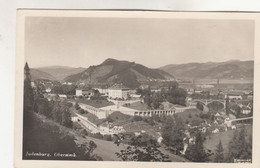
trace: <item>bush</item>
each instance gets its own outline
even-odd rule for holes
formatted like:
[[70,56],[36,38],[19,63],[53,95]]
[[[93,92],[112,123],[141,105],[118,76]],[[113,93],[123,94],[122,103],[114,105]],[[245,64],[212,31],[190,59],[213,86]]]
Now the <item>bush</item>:
[[82,114],[85,114],[85,110],[81,109],[78,111]]
[[73,124],[73,129],[75,130],[82,129],[82,127],[79,123],[75,122]]
[[205,113],[200,113],[200,118],[205,119],[209,119],[211,117],[210,113],[204,114]]
[[68,107],[72,107],[74,105],[70,102],[67,102]]
[[75,103],[75,109],[77,110],[81,109],[78,103]]
[[93,137],[99,139],[103,139],[103,135],[98,132],[98,133],[93,134]]
[[87,133],[86,129],[83,129],[81,132],[82,135],[87,136],[88,136],[88,131]]
[[142,117],[138,116],[134,116],[133,119],[133,121],[142,121],[144,119]]
[[204,110],[204,108],[203,104],[202,104],[198,102],[196,105],[196,108],[202,111]]
[[113,140],[111,135],[104,135],[103,139],[107,141],[112,141]]
[[149,117],[150,118],[145,118],[142,120],[152,126],[156,125],[155,124],[154,120],[153,119]]
[[105,121],[110,122],[114,122],[114,120],[110,117],[112,116],[108,116],[105,120]]

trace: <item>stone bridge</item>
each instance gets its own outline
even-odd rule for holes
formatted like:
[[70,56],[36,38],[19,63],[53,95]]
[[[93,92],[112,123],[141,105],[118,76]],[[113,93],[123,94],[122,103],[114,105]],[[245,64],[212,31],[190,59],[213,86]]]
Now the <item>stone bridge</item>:
[[204,105],[205,106],[206,106],[211,103],[214,102],[218,102],[224,105],[224,110],[226,106],[226,101],[222,99],[194,99],[192,100],[189,102],[187,102],[195,105],[198,103],[198,102]]

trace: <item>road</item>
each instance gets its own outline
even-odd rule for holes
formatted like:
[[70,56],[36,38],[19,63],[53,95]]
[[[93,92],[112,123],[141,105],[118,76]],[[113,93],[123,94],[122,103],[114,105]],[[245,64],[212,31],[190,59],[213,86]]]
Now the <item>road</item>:
[[100,132],[100,131],[97,126],[89,121],[88,118],[76,113],[75,113],[78,117],[80,121],[80,123],[84,125],[87,129],[91,131],[91,133],[96,133]]

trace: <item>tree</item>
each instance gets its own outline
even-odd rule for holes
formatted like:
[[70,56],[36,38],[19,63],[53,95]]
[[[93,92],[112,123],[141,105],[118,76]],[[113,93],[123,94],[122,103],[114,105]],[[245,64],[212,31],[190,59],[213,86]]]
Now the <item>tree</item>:
[[219,144],[216,146],[215,155],[214,161],[218,163],[220,163],[224,161],[224,151],[221,140],[219,140]]
[[[120,150],[122,151],[116,153],[117,157],[123,160],[124,161],[169,161],[169,157],[161,152],[158,148],[159,146],[156,140],[155,140],[146,134],[142,134],[142,135],[132,137],[130,142],[129,143],[130,145],[126,147],[122,144],[124,146],[124,150]],[[126,135],[124,134],[120,134],[118,135],[114,135],[115,137],[115,141],[114,143],[118,146],[123,142],[126,137]]]
[[235,114],[237,118],[241,117],[241,110],[240,106],[239,106],[236,104],[235,104],[231,106],[231,109],[234,110]]
[[35,101],[37,101],[37,106],[35,106],[35,110],[34,111],[44,115],[49,118],[51,114],[51,108],[49,102],[46,98],[39,98]]
[[67,102],[54,102],[53,107],[51,113],[51,119],[52,119],[56,122],[60,124],[69,128],[72,128],[73,124],[72,120],[71,119],[71,114],[69,108],[67,104]]
[[206,106],[209,108],[209,111],[216,112],[220,111],[224,109],[224,105],[220,102],[216,101],[214,101],[210,103]]
[[85,110],[84,109],[81,109],[80,108],[79,113],[84,114],[85,112]]
[[158,93],[154,92],[152,95],[152,99],[151,106],[153,109],[158,109],[160,106],[162,101],[163,101],[159,92]]
[[163,140],[162,142],[168,147],[172,150],[176,152],[177,155],[182,149],[183,151],[183,147],[184,129],[184,124],[181,118],[178,118],[176,115],[174,119],[171,117],[167,118],[165,123],[163,124],[162,133]]
[[171,82],[168,87],[168,93],[167,91],[165,98],[166,96],[167,101],[171,102],[170,103],[183,105],[184,106],[186,105],[186,101],[187,93],[184,89],[180,88],[179,89],[179,84],[176,82]]
[[202,104],[198,102],[197,101],[196,108],[202,111],[204,110],[204,108],[203,104]]
[[204,147],[203,143],[205,139],[201,133],[200,131],[196,131],[195,140],[194,144],[190,144],[187,149],[185,153],[185,157],[190,160],[194,162],[205,162],[209,160],[209,156],[212,155],[211,151],[207,150],[207,152]]
[[243,126],[240,131],[238,130],[235,131],[233,135],[233,137],[229,143],[229,150],[228,161],[230,162],[234,162],[234,159],[251,159],[252,157],[252,141],[249,141],[249,143],[246,139],[246,135],[247,135],[245,126]]
[[229,106],[229,98],[228,95],[225,101],[226,107],[225,105],[226,109],[224,110],[226,110],[226,114],[229,115],[229,109],[230,111]]
[[80,109],[80,107],[78,103],[76,101],[75,105],[75,109],[78,110]]

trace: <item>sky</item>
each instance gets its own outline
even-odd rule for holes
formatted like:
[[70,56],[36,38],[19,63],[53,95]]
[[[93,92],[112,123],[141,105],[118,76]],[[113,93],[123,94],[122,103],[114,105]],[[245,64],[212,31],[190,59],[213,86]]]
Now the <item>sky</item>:
[[173,19],[133,18],[103,18],[65,17],[27,17],[25,23],[25,61],[27,61],[30,67],[39,67],[55,65],[77,67],[88,67],[92,65],[98,65],[108,58],[131,61],[142,64],[150,68],[158,68],[170,64],[180,64],[194,62],[222,62],[235,59],[238,60],[253,60],[254,54],[254,22],[249,20],[217,20]]

